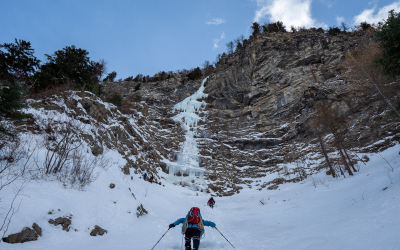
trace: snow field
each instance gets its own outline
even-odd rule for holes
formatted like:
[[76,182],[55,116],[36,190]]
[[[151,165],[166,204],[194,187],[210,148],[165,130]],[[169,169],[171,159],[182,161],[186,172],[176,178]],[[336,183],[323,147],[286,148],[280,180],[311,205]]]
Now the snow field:
[[[117,163],[107,170],[99,169],[99,177],[82,191],[64,188],[56,181],[29,182],[23,191],[20,210],[13,218],[7,234],[16,233],[35,222],[43,228],[43,236],[36,241],[19,244],[0,243],[0,249],[151,249],[168,228],[169,224],[184,216],[192,206],[199,206],[204,219],[215,222],[218,228],[237,249],[305,249],[309,250],[332,249],[399,249],[400,218],[398,214],[400,206],[400,154],[400,144],[381,153],[394,166],[394,172],[389,172],[387,163],[378,156],[369,155],[371,161],[352,177],[335,179],[322,173],[310,176],[304,182],[282,184],[278,190],[261,190],[244,188],[240,194],[228,197],[216,197],[216,206],[213,210],[205,205],[210,196],[168,183],[163,186],[148,183],[133,174],[133,180],[128,176],[123,175],[119,168],[123,161],[115,155],[113,160]],[[200,249],[233,249],[215,229],[206,226],[205,238],[201,240]],[[181,227],[175,227],[170,230],[154,249],[181,249],[182,243]],[[61,226],[54,227],[47,222],[50,218],[54,218],[73,214],[70,232],[61,231]],[[93,237],[89,235],[95,224],[109,231],[103,236]],[[150,213],[137,219],[135,214],[136,208],[141,203]],[[2,194],[2,205],[10,202],[12,192],[10,190]],[[315,188],[311,178],[321,179]],[[110,183],[117,185],[113,190],[108,187]],[[135,195],[136,201],[132,196],[129,187]],[[46,214],[53,209],[55,214]],[[259,203],[263,198],[265,205]],[[392,185],[387,173],[392,179]]]

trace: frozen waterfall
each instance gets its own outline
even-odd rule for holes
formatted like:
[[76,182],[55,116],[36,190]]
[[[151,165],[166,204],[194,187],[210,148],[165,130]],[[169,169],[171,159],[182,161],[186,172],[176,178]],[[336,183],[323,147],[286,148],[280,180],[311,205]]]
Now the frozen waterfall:
[[206,102],[202,101],[197,101],[207,96],[208,95],[203,93],[205,88],[204,84],[208,78],[208,77],[203,80],[201,85],[199,89],[193,94],[174,106],[174,110],[182,111],[177,115],[173,119],[180,122],[182,127],[186,132],[185,136],[185,140],[182,146],[180,151],[177,156],[177,162],[170,162],[167,164],[169,171],[169,175],[197,176],[201,176],[204,174],[204,170],[199,167],[199,151],[196,140],[194,139],[194,135],[197,125],[198,121],[201,119],[197,113],[202,107],[206,105]]

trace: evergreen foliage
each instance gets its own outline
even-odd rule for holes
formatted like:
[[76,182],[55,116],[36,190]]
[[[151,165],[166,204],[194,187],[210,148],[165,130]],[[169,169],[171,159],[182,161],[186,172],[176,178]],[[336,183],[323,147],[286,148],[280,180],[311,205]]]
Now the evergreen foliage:
[[286,32],[286,29],[283,23],[284,22],[278,21],[277,22],[266,24],[264,24],[263,29],[264,32]]
[[187,74],[188,79],[191,80],[196,80],[201,78],[202,77],[202,73],[200,68],[198,67],[196,68],[191,72]]
[[[18,82],[14,81],[12,82],[7,82],[6,85],[0,88],[0,121],[4,120],[6,118],[21,120],[25,116],[17,110],[21,109],[23,107],[23,103],[21,102],[22,94],[22,87]],[[0,134],[9,136],[14,137],[16,132],[9,131],[11,130],[5,127],[0,123]]]
[[103,79],[103,82],[112,81],[114,81],[117,75],[118,74],[114,71],[110,73]]
[[383,70],[384,74],[394,77],[400,76],[400,12],[396,13],[392,9],[384,23],[380,23],[380,30],[375,34],[376,38],[380,43],[382,50],[382,57],[381,57],[374,61],[375,65]]
[[107,101],[117,106],[121,106],[122,104],[122,99],[123,99],[121,95],[117,94],[115,94]]
[[253,22],[252,27],[251,25],[252,36],[254,37],[260,33],[260,24],[256,22]]
[[138,74],[133,80],[137,82],[142,82],[144,78],[145,77],[141,74]]
[[22,118],[21,114],[17,111],[23,107],[22,101],[21,103],[22,93],[22,88],[20,84],[15,81],[12,82],[7,82],[6,86],[3,86],[0,90],[0,117],[5,117],[9,118],[18,119]]
[[133,76],[129,76],[129,77],[124,79],[124,81],[133,81],[134,80]]
[[341,32],[340,28],[333,26],[334,27],[329,27],[329,29],[327,31],[328,34],[332,36],[337,36],[335,35],[341,34]]
[[139,90],[140,90],[141,85],[140,81],[135,87],[135,91],[134,89],[135,92]]
[[371,27],[371,25],[365,21],[366,22],[361,22],[360,24],[360,28],[365,31],[366,30]]
[[90,91],[99,81],[99,67],[101,67],[100,63],[98,63],[91,61],[86,50],[78,48],[72,45],[57,51],[52,55],[45,55],[47,58],[47,63],[40,67],[40,71],[35,74],[35,79],[37,82],[34,87],[35,91],[43,90],[55,86],[71,83],[76,87],[83,88]]
[[12,81],[16,80],[25,82],[29,80],[32,75],[39,66],[40,61],[33,55],[34,51],[31,47],[30,42],[15,39],[15,43],[8,43],[0,44],[0,81]]

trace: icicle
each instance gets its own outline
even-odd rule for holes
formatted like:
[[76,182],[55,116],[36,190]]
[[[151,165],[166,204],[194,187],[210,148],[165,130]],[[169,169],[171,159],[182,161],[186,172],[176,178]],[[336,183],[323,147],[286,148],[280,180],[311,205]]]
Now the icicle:
[[201,85],[199,89],[192,95],[186,98],[182,101],[174,106],[174,110],[182,111],[174,117],[174,120],[181,122],[182,128],[186,131],[185,140],[179,153],[177,157],[177,161],[173,163],[168,164],[169,172],[170,175],[174,175],[178,172],[185,173],[193,177],[201,174],[205,171],[199,167],[199,152],[198,148],[197,143],[194,138],[194,132],[190,130],[198,126],[198,120],[202,119],[195,113],[202,109],[206,105],[206,101],[197,101],[200,99],[207,97],[208,95],[204,93],[205,88],[204,85],[208,77],[203,80]]

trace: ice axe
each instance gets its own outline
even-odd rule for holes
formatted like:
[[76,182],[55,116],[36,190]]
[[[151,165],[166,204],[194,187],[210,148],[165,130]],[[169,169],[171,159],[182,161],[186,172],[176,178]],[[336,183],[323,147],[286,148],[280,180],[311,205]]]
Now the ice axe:
[[168,228],[168,229],[157,242],[153,247],[151,250],[155,249],[154,248],[165,235],[169,230],[171,228]]
[[226,238],[216,227],[214,227],[221,235],[221,236],[225,238],[228,243],[234,248],[235,248]]

